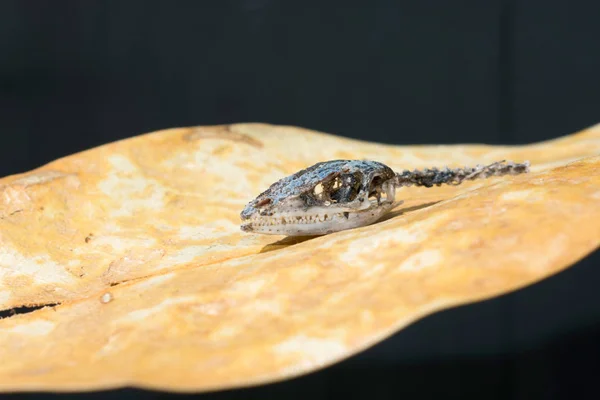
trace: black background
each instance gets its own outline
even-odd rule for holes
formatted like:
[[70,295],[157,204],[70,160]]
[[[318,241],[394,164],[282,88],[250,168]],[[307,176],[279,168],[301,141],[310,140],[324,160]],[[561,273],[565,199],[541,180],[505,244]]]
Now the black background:
[[[0,176],[25,171],[57,158],[104,143],[163,128],[242,122],[262,122],[300,126],[350,137],[395,144],[438,143],[522,144],[559,137],[600,122],[600,2],[539,0],[289,1],[252,0],[222,1],[188,1],[0,0]],[[499,298],[438,313],[420,321],[356,357],[307,376],[268,386],[198,396],[204,398],[439,398],[529,399],[534,398],[600,398],[597,380],[600,369],[600,256],[597,252],[566,271],[537,284]],[[121,390],[84,395],[99,398],[163,398],[169,394],[137,390]]]

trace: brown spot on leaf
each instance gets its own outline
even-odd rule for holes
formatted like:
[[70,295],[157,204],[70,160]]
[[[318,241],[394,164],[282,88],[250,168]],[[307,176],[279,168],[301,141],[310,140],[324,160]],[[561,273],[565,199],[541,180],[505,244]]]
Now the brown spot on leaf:
[[221,126],[198,127],[194,128],[183,136],[183,140],[190,142],[202,139],[220,139],[243,143],[258,148],[262,148],[264,143],[248,135],[237,132],[229,125],[219,125]]

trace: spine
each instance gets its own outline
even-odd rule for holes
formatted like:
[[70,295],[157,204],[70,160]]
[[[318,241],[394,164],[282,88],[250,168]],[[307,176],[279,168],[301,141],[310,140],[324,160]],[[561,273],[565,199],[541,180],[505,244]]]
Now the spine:
[[468,167],[452,169],[447,167],[442,169],[434,168],[428,169],[398,172],[396,174],[397,184],[399,187],[408,186],[422,186],[426,187],[441,186],[442,184],[453,185],[458,185],[467,180],[483,179],[495,176],[512,175],[516,175],[529,172],[530,163],[526,161],[522,163],[507,162],[503,160],[487,165],[478,165],[474,167]]

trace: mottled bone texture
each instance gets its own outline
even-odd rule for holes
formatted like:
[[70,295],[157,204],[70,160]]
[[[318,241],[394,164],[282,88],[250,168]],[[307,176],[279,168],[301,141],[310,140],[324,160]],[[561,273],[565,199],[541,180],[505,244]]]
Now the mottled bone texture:
[[[465,146],[391,146],[352,140],[298,128],[255,124],[170,129],[124,140],[61,159],[33,171],[0,179],[0,311],[26,305],[58,305],[0,319],[0,389],[5,390],[89,390],[127,385],[185,391],[227,388],[283,379],[318,369],[359,352],[431,312],[513,291],[561,271],[597,247],[600,239],[600,127],[595,127],[556,140],[517,147],[473,145]],[[240,212],[251,198],[277,180],[316,163],[333,159],[375,159],[396,170],[486,164],[503,159],[532,161],[530,174],[471,181],[455,186],[402,188],[404,204],[393,210],[385,220],[372,225],[302,241],[240,232]]]
[[[257,211],[267,213],[271,210],[277,207],[280,202],[291,197],[295,197],[305,193],[320,183],[329,181],[343,173],[351,174],[358,171],[362,174],[361,191],[363,192],[368,189],[368,185],[376,172],[388,179],[394,178],[395,174],[390,168],[383,164],[375,161],[347,160],[333,160],[331,161],[322,161],[279,180],[271,185],[267,189],[246,205],[241,214],[241,218],[247,218]],[[257,204],[261,203],[268,198],[268,207],[257,208]]]

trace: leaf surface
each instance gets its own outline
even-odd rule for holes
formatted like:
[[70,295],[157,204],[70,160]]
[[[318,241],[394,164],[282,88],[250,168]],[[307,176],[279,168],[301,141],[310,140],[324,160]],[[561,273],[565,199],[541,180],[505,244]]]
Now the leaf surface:
[[[180,391],[214,390],[280,380],[319,369],[362,351],[422,317],[439,310],[513,291],[563,270],[598,247],[600,229],[600,125],[555,140],[518,147],[473,145],[447,146],[394,146],[353,140],[299,128],[261,124],[234,125],[173,129],[142,135],[63,158],[35,170],[0,180],[0,310],[6,310],[0,322],[0,390],[92,390],[131,386]],[[504,159],[532,162],[530,174],[469,182],[453,187],[399,189],[396,197],[406,201],[375,225],[308,239],[246,234],[239,230],[239,213],[246,203],[278,179],[317,162],[338,158],[375,159],[397,170],[432,167],[476,165]]]

